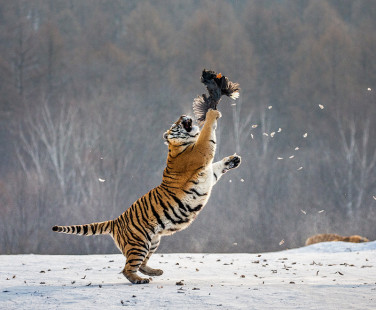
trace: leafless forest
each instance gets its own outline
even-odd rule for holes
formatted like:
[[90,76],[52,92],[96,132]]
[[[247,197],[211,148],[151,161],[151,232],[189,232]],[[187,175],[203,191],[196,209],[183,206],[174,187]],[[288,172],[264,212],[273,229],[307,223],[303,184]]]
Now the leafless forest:
[[159,252],[248,252],[271,251],[301,246],[307,237],[316,233],[360,234],[372,239],[376,239],[376,60],[376,2],[372,0],[255,0],[161,1],[127,0],[0,0],[0,253],[48,253],[55,254],[118,253],[110,237],[81,237],[55,234],[50,230],[53,225],[81,224],[116,218],[138,198],[160,182],[167,154],[161,134],[183,113],[192,114],[192,99],[206,91],[199,80],[203,67],[221,72],[240,84],[242,94],[235,104],[225,97],[218,106],[223,116],[219,122],[217,159],[237,152],[243,158],[242,166],[223,177],[213,192],[209,203],[191,227],[162,241]]

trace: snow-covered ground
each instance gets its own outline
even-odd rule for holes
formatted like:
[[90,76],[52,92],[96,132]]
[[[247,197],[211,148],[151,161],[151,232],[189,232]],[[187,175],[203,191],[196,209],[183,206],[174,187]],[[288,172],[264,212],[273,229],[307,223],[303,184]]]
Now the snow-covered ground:
[[367,243],[357,244],[339,242],[321,243],[298,249],[270,253],[250,254],[155,254],[150,261],[150,266],[163,269],[165,274],[155,278],[150,285],[132,285],[119,273],[123,267],[125,259],[122,255],[56,256],[50,255],[0,255],[0,309],[101,309],[113,309],[127,307],[134,309],[321,309],[376,309],[376,241]]

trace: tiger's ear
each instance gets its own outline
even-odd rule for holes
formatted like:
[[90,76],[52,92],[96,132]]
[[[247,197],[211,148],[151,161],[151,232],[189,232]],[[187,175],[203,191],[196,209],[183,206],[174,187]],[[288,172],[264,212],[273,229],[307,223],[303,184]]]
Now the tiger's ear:
[[169,144],[168,141],[167,136],[168,138],[168,132],[165,132],[163,135],[163,139],[166,141],[164,142],[167,146]]

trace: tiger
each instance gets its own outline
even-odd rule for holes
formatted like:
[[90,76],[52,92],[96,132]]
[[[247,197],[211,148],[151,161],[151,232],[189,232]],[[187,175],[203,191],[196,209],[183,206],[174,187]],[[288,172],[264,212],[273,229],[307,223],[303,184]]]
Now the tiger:
[[347,236],[343,236],[336,234],[331,233],[329,234],[318,234],[310,237],[306,239],[305,245],[309,245],[321,242],[338,241],[349,242],[356,243],[369,242],[370,240],[364,237],[357,235]]
[[[194,125],[191,116],[183,115],[162,135],[168,147],[167,163],[163,173],[161,184],[150,191],[136,201],[117,218],[113,220],[82,225],[62,226],[53,226],[52,230],[61,233],[81,235],[98,235],[109,234],[118,248],[127,259],[122,273],[132,284],[140,284],[149,283],[153,276],[159,276],[163,274],[163,270],[150,268],[147,264],[151,256],[157,249],[163,236],[171,235],[188,227],[196,218],[207,203],[213,187],[226,172],[239,166],[242,158],[236,154],[228,156],[217,162],[213,162],[216,149],[216,136],[217,120],[222,116],[218,110],[209,110],[201,130],[198,126]],[[149,277],[144,278],[139,276],[137,271]]]

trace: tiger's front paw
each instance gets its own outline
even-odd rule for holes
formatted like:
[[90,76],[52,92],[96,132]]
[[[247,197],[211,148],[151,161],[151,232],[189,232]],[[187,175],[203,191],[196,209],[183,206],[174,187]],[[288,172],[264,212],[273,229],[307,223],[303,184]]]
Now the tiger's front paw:
[[241,161],[241,157],[238,155],[234,154],[226,158],[226,160],[224,164],[225,165],[225,169],[229,170],[235,168],[236,168],[240,165]]
[[215,120],[220,118],[222,117],[221,112],[217,110],[209,109],[206,115],[206,118],[209,119],[215,119]]

